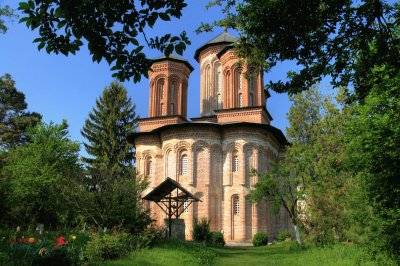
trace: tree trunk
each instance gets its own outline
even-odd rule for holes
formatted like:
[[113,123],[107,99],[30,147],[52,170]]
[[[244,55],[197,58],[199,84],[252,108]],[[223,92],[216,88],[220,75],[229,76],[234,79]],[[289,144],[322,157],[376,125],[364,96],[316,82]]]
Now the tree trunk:
[[294,222],[293,224],[296,236],[296,240],[299,245],[302,246],[300,235],[300,232],[298,227]]

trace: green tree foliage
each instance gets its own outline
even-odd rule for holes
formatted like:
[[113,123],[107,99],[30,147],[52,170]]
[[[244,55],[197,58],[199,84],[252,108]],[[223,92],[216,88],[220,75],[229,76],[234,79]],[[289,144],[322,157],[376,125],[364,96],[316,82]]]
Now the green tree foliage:
[[183,0],[161,0],[157,1],[149,0],[136,1],[132,0],[124,0],[112,1],[108,0],[70,1],[58,1],[54,0],[46,1],[38,1],[31,0],[20,2],[19,8],[25,16],[19,21],[25,22],[27,27],[33,30],[38,28],[40,37],[33,41],[38,43],[38,50],[45,48],[48,53],[75,54],[86,41],[93,61],[100,62],[103,58],[112,66],[112,70],[117,71],[112,75],[121,80],[132,78],[136,82],[140,81],[141,75],[146,76],[151,62],[142,51],[145,45],[159,50],[169,56],[174,50],[181,55],[190,42],[187,38],[186,33],[182,32],[178,37],[167,34],[148,39],[144,31],[156,26],[156,22],[160,20],[165,21],[181,17],[183,8],[187,5]]
[[[400,182],[399,178],[400,166],[400,73],[394,79],[387,75],[379,84],[375,84],[370,94],[362,105],[355,105],[352,114],[353,118],[346,123],[346,134],[349,143],[348,152],[350,158],[349,163],[359,182],[360,192],[358,193],[359,199],[364,205],[359,213],[359,226],[369,226],[369,246],[373,247],[377,255],[381,252],[388,252],[400,262]],[[382,72],[382,68],[373,70]]]
[[[222,5],[225,18],[213,24],[223,26],[237,30],[240,35],[240,41],[236,48],[239,56],[246,58],[254,64],[262,65],[267,72],[278,63],[285,61],[294,61],[299,67],[299,71],[288,71],[288,81],[271,82],[268,86],[275,91],[294,93],[304,90],[319,82],[323,76],[330,75],[333,79],[332,84],[336,86],[345,86],[350,83],[354,84],[357,98],[365,97],[372,86],[367,82],[363,82],[363,77],[371,73],[370,70],[375,66],[387,64],[399,70],[400,66],[400,36],[394,31],[399,24],[400,6],[396,1],[389,3],[382,0],[368,0],[358,1],[338,0],[300,1],[286,0],[282,1],[268,0],[264,1],[254,0],[212,0],[209,6]],[[203,24],[200,30],[210,30],[213,25]],[[364,59],[362,64],[357,63],[362,56]],[[391,77],[397,72],[390,72]]]
[[0,149],[7,150],[21,144],[26,144],[27,140],[27,136],[26,133],[28,128],[36,125],[41,119],[41,115],[34,112],[26,112],[27,104],[25,101],[25,95],[16,89],[15,82],[9,74],[0,77]]
[[20,146],[10,152],[3,170],[2,186],[7,187],[5,200],[7,208],[7,220],[11,223],[21,225],[31,225],[39,222],[48,225],[64,224],[68,222],[70,213],[64,204],[66,195],[63,191],[64,187],[69,181],[82,174],[80,165],[78,160],[79,156],[79,144],[68,139],[68,126],[65,120],[63,123],[58,125],[53,123],[47,124],[42,123],[33,128],[28,131],[28,138],[31,143],[25,146]]
[[[293,103],[289,111],[288,119],[291,125],[287,130],[287,136],[290,143],[285,152],[284,158],[274,166],[272,172],[262,175],[258,184],[256,184],[250,194],[253,200],[268,199],[274,203],[277,211],[282,204],[291,218],[296,231],[298,224],[302,226],[318,244],[322,245],[337,239],[341,240],[345,238],[346,214],[345,210],[348,205],[347,193],[350,187],[349,176],[343,163],[345,159],[342,129],[345,116],[345,109],[339,109],[333,101],[328,97],[321,95],[315,87],[299,94],[291,96]],[[297,235],[298,242],[300,243],[299,235]]]
[[84,144],[86,151],[92,157],[85,157],[81,159],[87,164],[89,177],[87,181],[90,192],[88,196],[90,209],[82,210],[82,214],[87,213],[90,218],[97,226],[111,228],[117,226],[122,226],[132,231],[139,231],[150,222],[146,214],[139,210],[140,200],[140,194],[147,185],[147,182],[136,176],[134,165],[134,147],[126,141],[126,136],[136,130],[138,117],[135,112],[135,106],[127,95],[126,89],[119,82],[113,82],[109,87],[105,88],[100,98],[96,100],[96,106],[90,113],[81,132],[88,142]]
[[[133,145],[129,144],[125,138],[128,134],[136,131],[138,117],[135,112],[135,106],[127,95],[127,91],[119,82],[113,82],[109,87],[105,88],[100,98],[96,99],[96,107],[89,113],[89,117],[86,121],[81,132],[88,142],[84,144],[86,151],[91,157],[83,157],[82,159],[88,166],[96,186],[103,187],[103,181],[107,182],[115,179],[119,177],[126,177],[130,175],[133,168],[132,164],[135,156]],[[95,172],[100,169],[99,177]],[[104,175],[106,170],[107,172],[106,177]]]
[[3,18],[5,17],[11,19],[18,17],[14,14],[14,10],[13,10],[8,6],[7,5],[3,7],[0,4],[0,33],[4,34],[5,33],[6,33],[8,29]]

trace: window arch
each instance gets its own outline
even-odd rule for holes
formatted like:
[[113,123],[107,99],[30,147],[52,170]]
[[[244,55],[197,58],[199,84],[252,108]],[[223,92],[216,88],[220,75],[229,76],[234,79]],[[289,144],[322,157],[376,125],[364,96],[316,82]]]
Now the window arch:
[[184,176],[188,175],[188,158],[187,154],[183,154],[181,157],[180,170],[180,175]]
[[240,213],[240,204],[239,197],[238,195],[234,195],[232,198],[232,213],[235,215],[239,215]]

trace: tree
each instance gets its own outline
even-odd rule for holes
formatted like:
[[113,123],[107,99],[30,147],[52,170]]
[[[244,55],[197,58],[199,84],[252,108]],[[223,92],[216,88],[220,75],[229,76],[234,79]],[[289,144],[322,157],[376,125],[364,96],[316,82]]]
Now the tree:
[[[286,149],[284,157],[273,168],[272,172],[261,175],[260,182],[256,184],[250,194],[253,200],[267,199],[273,202],[276,208],[283,205],[290,216],[296,232],[299,244],[301,243],[298,228],[300,224],[318,245],[323,245],[337,239],[341,240],[345,238],[347,215],[345,210],[349,207],[347,194],[350,188],[350,176],[345,165],[345,144],[343,136],[343,122],[346,117],[346,108],[339,109],[336,103],[330,97],[321,95],[316,87],[290,97],[293,102],[288,115],[290,126],[287,130],[287,134],[290,144]],[[339,104],[342,100],[338,96]]]
[[27,106],[25,99],[25,95],[16,89],[15,82],[9,74],[0,77],[0,149],[4,149],[7,150],[18,145],[25,144],[27,141],[27,129],[36,125],[41,119],[41,115],[34,112],[26,112]]
[[151,62],[142,51],[145,45],[159,50],[168,56],[175,50],[180,56],[190,42],[183,31],[178,37],[167,34],[148,39],[145,30],[154,27],[159,20],[168,21],[172,18],[181,18],[181,12],[186,5],[183,0],[162,0],[158,1],[148,0],[135,1],[131,0],[124,0],[112,1],[108,0],[70,1],[58,1],[54,0],[46,1],[30,0],[19,3],[19,8],[25,16],[19,22],[25,22],[27,27],[33,30],[39,28],[40,37],[33,40],[38,43],[39,50],[45,47],[48,53],[61,53],[65,55],[74,54],[84,45],[83,41],[87,41],[88,48],[92,56],[93,61],[99,62],[104,58],[115,72],[113,76],[122,81],[132,77],[135,82],[140,81],[142,75],[147,77]]
[[85,157],[81,159],[87,164],[89,177],[88,182],[92,200],[90,204],[92,211],[90,216],[97,226],[110,228],[117,226],[122,226],[133,232],[139,231],[150,222],[146,214],[139,210],[140,200],[140,194],[147,185],[147,182],[136,176],[136,171],[133,165],[134,159],[134,147],[126,141],[127,134],[136,131],[138,117],[135,112],[135,106],[127,95],[126,89],[119,82],[113,82],[109,87],[105,88],[100,98],[96,100],[96,106],[90,113],[81,132],[84,137],[89,141],[84,144],[87,153],[92,157]]
[[[83,143],[87,153],[92,157],[83,157],[82,159],[88,166],[90,171],[95,179],[94,181],[96,186],[103,187],[103,181],[113,180],[119,177],[125,177],[130,175],[135,156],[134,147],[125,140],[128,134],[136,131],[138,117],[135,112],[135,106],[127,95],[126,89],[119,82],[113,82],[109,87],[105,88],[100,98],[96,100],[96,107],[89,113],[89,117],[85,122],[81,134],[87,139],[88,143]],[[107,170],[107,176],[101,177],[94,173],[101,168],[102,174],[104,174],[103,170]]]
[[3,17],[7,17],[10,19],[12,19],[18,17],[14,14],[14,10],[13,10],[8,6],[1,7],[1,4],[0,6],[0,33],[6,33],[8,29],[5,24],[5,21],[1,18]]
[[[371,88],[371,84],[367,82],[362,82],[364,77],[368,75],[373,67],[386,64],[399,71],[400,65],[400,37],[396,31],[399,24],[400,6],[397,2],[389,4],[382,0],[371,0],[355,1],[339,0],[299,1],[287,0],[283,1],[233,0],[216,0],[211,2],[209,6],[221,5],[226,18],[216,21],[213,25],[203,24],[199,30],[211,30],[214,25],[236,29],[240,35],[240,40],[236,47],[239,56],[248,59],[251,63],[263,66],[266,71],[271,70],[277,63],[285,61],[294,61],[299,67],[299,71],[288,71],[288,81],[270,82],[268,87],[278,92],[296,93],[309,88],[320,81],[322,77],[328,75],[332,76],[332,84],[337,87],[346,86],[353,83],[357,98],[363,98]],[[398,71],[392,71],[388,73],[392,78]],[[364,57],[363,63],[359,64],[359,57]]]
[[53,123],[47,124],[42,123],[33,128],[29,129],[27,136],[31,144],[24,146],[20,146],[15,149],[7,156],[6,165],[4,166],[1,185],[7,187],[5,200],[7,208],[6,219],[10,223],[31,225],[38,222],[52,225],[67,224],[70,220],[70,216],[73,212],[64,205],[65,199],[68,195],[63,193],[64,186],[74,179],[82,175],[82,169],[79,163],[79,144],[73,141],[68,138],[68,125],[64,119],[63,123],[58,125]]
[[[400,262],[400,210],[400,183],[399,179],[400,165],[400,72],[393,79],[387,74],[379,84],[374,84],[371,92],[366,98],[363,104],[353,106],[352,120],[347,121],[345,130],[348,146],[349,163],[358,181],[360,190],[359,199],[364,203],[361,213],[363,221],[358,221],[360,225],[369,226],[369,245],[375,251],[375,255],[387,252]],[[384,72],[384,69],[374,69],[373,71]]]

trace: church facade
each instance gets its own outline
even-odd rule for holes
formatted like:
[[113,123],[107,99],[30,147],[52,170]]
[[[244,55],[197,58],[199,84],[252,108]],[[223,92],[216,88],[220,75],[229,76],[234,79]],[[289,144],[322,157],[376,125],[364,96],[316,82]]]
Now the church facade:
[[[270,162],[282,156],[286,140],[281,131],[270,125],[272,118],[265,107],[269,94],[264,89],[262,71],[257,71],[245,63],[238,63],[240,59],[235,56],[232,44],[238,39],[225,32],[198,48],[194,56],[200,66],[200,117],[187,120],[187,109],[188,80],[193,68],[186,60],[175,56],[155,58],[149,72],[150,86],[149,113],[147,118],[139,120],[140,132],[132,134],[129,139],[136,147],[136,164],[139,174],[148,176],[151,185],[143,194],[148,193],[169,176],[202,200],[189,205],[183,204],[184,211],[180,218],[185,222],[185,238],[190,240],[194,219],[205,217],[209,218],[212,231],[222,231],[226,242],[243,242],[250,241],[255,233],[263,231],[273,238],[281,230],[289,228],[289,217],[283,208],[276,214],[271,214],[269,202],[253,203],[246,199],[250,188],[258,181],[258,177],[251,174],[252,169],[262,172],[268,171]],[[166,217],[156,204],[152,203],[148,206],[154,219],[161,225]]]

